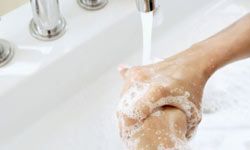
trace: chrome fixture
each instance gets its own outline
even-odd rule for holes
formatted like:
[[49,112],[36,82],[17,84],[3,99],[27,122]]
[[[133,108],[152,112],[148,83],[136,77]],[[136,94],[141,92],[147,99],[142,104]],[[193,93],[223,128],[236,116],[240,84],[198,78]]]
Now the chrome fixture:
[[[78,4],[83,8],[89,10],[97,10],[103,8],[108,2],[108,0],[77,0]],[[156,2],[158,0],[135,0],[137,5],[138,10],[141,12],[150,12],[155,10],[157,5]]]
[[5,40],[1,39],[0,40],[0,67],[1,67],[7,64],[12,58],[14,54],[14,46]]
[[108,2],[108,0],[77,0],[78,4],[83,8],[89,10],[98,10],[104,7]]
[[57,39],[62,36],[65,32],[66,28],[66,22],[64,18],[62,16],[60,12],[59,4],[58,0],[30,0],[31,5],[33,13],[33,18],[30,23],[30,31],[32,36],[40,40],[53,40]]
[[157,4],[156,0],[136,0],[137,7],[140,12],[150,12],[155,10],[157,6]]

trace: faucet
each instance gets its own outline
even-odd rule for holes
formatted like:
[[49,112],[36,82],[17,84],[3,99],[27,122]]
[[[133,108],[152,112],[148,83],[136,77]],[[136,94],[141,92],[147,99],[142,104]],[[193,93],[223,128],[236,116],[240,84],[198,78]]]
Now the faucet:
[[14,54],[14,46],[5,40],[1,39],[0,40],[0,67],[1,67],[7,64],[12,58]]
[[[79,5],[84,8],[88,10],[97,10],[104,7],[108,2],[108,0],[77,0]],[[156,6],[156,0],[135,0],[137,5],[138,10],[141,12],[150,12],[155,10]]]
[[104,7],[108,2],[108,0],[77,0],[78,4],[83,8],[89,10],[98,10]]
[[[62,15],[61,15],[59,7],[59,1],[57,0],[30,0],[31,6],[32,6],[33,18],[30,23],[30,31],[31,35],[37,39],[41,40],[45,40],[45,41],[58,39],[60,37],[65,33],[66,27],[66,22]],[[97,10],[103,8],[108,2],[108,0],[77,0],[78,4],[82,7],[88,10]],[[138,11],[143,12],[150,12],[155,10],[156,8],[156,0],[135,0],[137,5]]]
[[59,1],[57,0],[30,0],[31,5],[33,14],[33,18],[30,23],[30,29],[31,35],[37,39],[42,40],[53,40],[57,39],[62,36],[65,32],[66,26],[66,22],[64,18],[62,16],[60,12],[59,5]]
[[156,6],[157,6],[156,0],[136,0],[137,8],[139,12],[143,12],[144,13],[150,12],[156,10]]

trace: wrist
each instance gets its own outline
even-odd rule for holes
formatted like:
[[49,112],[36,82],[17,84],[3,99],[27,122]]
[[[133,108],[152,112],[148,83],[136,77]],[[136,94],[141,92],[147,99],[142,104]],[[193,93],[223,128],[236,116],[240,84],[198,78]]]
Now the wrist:
[[215,42],[207,40],[208,41],[203,41],[196,44],[195,44],[185,52],[183,57],[190,57],[189,60],[191,64],[192,67],[196,69],[194,70],[203,77],[205,81],[207,81],[211,75],[224,65],[228,63],[228,62],[232,56],[231,57],[229,52],[228,54],[229,48],[229,47],[223,45],[222,42],[219,41]]

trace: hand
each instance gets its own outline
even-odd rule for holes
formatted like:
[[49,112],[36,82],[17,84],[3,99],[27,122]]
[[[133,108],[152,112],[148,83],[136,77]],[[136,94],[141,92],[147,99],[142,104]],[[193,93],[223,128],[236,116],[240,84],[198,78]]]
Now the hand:
[[[119,120],[119,125],[121,136],[130,148],[128,149],[137,149],[146,145],[154,147],[158,146],[161,144],[165,147],[170,147],[174,145],[169,135],[172,137],[177,137],[183,140],[187,137],[188,139],[190,137],[194,129],[200,121],[201,97],[202,97],[203,89],[208,78],[202,66],[197,65],[195,57],[191,55],[193,50],[197,49],[199,47],[192,47],[184,53],[179,54],[161,62],[147,66],[135,67],[129,69],[124,67],[120,69],[121,74],[123,77],[125,82],[123,88],[122,95],[122,99],[118,109],[117,115]],[[196,113],[192,112],[192,116],[187,116],[188,114],[180,104],[174,102],[170,104],[165,103],[164,99],[177,99],[181,100],[185,99],[192,104],[197,111]],[[162,130],[165,135],[161,137],[164,141],[157,139],[156,132]],[[157,117],[151,115],[159,111],[161,115]],[[174,116],[170,122],[168,115]],[[135,141],[141,141],[137,144],[130,144]],[[170,128],[171,125],[176,125],[175,128]],[[195,121],[187,118],[195,118]],[[182,123],[180,125],[176,122]],[[178,135],[179,130],[181,134]],[[181,105],[186,101],[184,100]],[[172,106],[170,107],[164,107],[166,106]]]

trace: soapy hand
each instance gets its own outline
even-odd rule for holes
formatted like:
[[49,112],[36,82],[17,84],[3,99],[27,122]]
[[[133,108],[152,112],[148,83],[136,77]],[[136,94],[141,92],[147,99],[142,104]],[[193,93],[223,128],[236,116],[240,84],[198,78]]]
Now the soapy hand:
[[159,147],[166,148],[176,147],[176,144],[184,141],[192,136],[194,130],[199,123],[201,119],[200,109],[202,93],[206,80],[198,70],[196,65],[196,70],[194,70],[195,63],[192,64],[190,60],[181,55],[178,55],[158,63],[146,66],[134,67],[132,68],[120,67],[120,72],[125,82],[123,88],[120,105],[119,104],[117,114],[119,122],[120,135],[130,150],[146,149],[153,150]]

